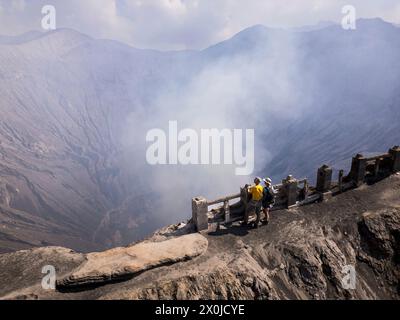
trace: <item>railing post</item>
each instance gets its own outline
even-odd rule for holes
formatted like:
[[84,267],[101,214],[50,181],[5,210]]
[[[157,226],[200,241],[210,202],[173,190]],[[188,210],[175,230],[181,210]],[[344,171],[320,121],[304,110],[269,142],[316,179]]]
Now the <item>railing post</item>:
[[225,218],[225,223],[229,223],[230,221],[230,213],[229,202],[228,200],[224,202],[224,206]]
[[318,169],[317,180],[317,191],[323,193],[330,191],[331,187],[332,179],[332,170],[329,166],[325,165],[324,165]]
[[325,201],[329,200],[332,196],[332,192],[331,188],[332,182],[332,168],[326,165],[324,165],[318,169],[317,178],[317,184],[316,189],[317,191],[320,195],[320,199],[321,201]]
[[382,158],[377,158],[375,161],[374,170],[374,174],[373,172],[374,178],[375,179],[377,179],[379,175],[380,167],[382,160]]
[[351,178],[354,182],[357,187],[364,183],[366,171],[367,160],[363,155],[359,154],[357,154],[352,160],[352,165],[350,174]]
[[344,174],[344,170],[340,170],[338,176],[338,184],[339,192],[342,193],[343,191],[343,182]]
[[389,150],[389,154],[391,155],[392,159],[392,171],[393,173],[400,172],[400,146],[395,146]]
[[246,187],[242,188],[241,187],[240,194],[240,198],[244,206],[244,212],[246,212],[248,204],[248,192]]
[[207,200],[203,197],[192,198],[192,218],[195,224],[197,231],[209,230],[208,229],[208,207]]
[[286,179],[282,181],[283,183],[287,198],[287,208],[290,208],[296,205],[297,201],[298,181],[290,175]]
[[304,200],[307,200],[308,196],[309,187],[308,182],[307,178],[306,180],[305,178],[304,183],[303,190]]

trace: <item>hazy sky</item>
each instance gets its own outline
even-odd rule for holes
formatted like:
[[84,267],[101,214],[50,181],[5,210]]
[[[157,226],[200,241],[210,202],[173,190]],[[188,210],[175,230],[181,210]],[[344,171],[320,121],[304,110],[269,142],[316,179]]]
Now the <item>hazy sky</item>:
[[260,0],[124,0],[0,0],[0,34],[5,35],[19,34],[31,30],[40,30],[42,17],[41,8],[45,5],[55,5],[57,12],[57,27],[68,27],[97,38],[108,38],[118,40],[137,47],[166,50],[173,49],[200,49],[225,39],[247,27],[258,24],[274,27],[289,27],[315,24],[321,21],[328,21],[340,22],[342,18],[341,10],[344,5],[353,5],[357,10],[357,18],[379,17],[391,22],[400,23],[400,0]]

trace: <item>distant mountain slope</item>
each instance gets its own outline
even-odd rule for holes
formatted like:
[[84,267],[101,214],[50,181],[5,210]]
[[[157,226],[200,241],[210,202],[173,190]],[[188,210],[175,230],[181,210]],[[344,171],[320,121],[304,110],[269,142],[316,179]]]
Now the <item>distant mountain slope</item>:
[[[103,54],[95,63],[83,66],[91,52],[92,39],[68,30],[61,30],[24,44],[3,46],[0,51],[1,94],[0,149],[1,223],[0,237],[2,250],[18,249],[33,245],[38,246],[45,244],[69,244],[80,250],[99,248],[107,244],[106,240],[92,238],[107,212],[116,207],[125,199],[126,192],[120,178],[120,170],[116,164],[118,149],[114,136],[124,114],[115,110],[124,104],[120,101],[111,104],[99,96],[106,91],[98,87],[106,82],[95,79],[101,76],[100,66],[109,66],[106,50],[110,43],[101,44],[97,50]],[[110,88],[112,94],[119,95],[116,90]],[[117,70],[110,77],[117,74],[124,75]],[[139,213],[133,217],[140,220]],[[79,53],[79,61],[74,61]],[[74,55],[74,50],[80,51]]]
[[34,33],[12,39],[0,38],[0,224],[0,252],[45,245],[62,245],[85,251],[130,243],[162,226],[190,216],[190,198],[197,195],[214,196],[237,190],[242,183],[251,179],[237,177],[230,171],[218,168],[149,167],[145,161],[145,135],[148,129],[165,127],[169,120],[179,120],[180,127],[207,128],[256,128],[256,174],[272,176],[275,181],[290,173],[300,176],[314,176],[316,168],[324,162],[339,163],[360,150],[381,152],[400,141],[398,126],[400,118],[400,29],[379,19],[359,20],[357,31],[346,31],[335,25],[304,32],[277,30],[259,26],[247,29],[228,40],[201,51],[162,52],[136,49],[114,41],[92,39],[75,31],[63,29],[38,35]]
[[310,175],[310,168],[316,169],[323,161],[333,165],[338,161],[348,159],[354,152],[385,152],[388,146],[398,144],[400,138],[398,128],[400,117],[400,72],[400,61],[396,58],[400,53],[400,36],[396,28],[380,20],[359,20],[357,32],[343,33],[339,26],[335,26],[319,31],[301,35],[301,41],[306,49],[305,54],[304,70],[308,70],[305,79],[311,74],[314,87],[312,107],[294,122],[274,132],[277,135],[272,137],[272,141],[280,140],[284,146],[278,150],[269,167],[276,176],[280,172],[292,171],[299,175]]
[[31,31],[18,36],[6,36],[0,35],[0,44],[11,44],[9,45],[21,44],[30,41],[34,40],[44,35],[42,32],[36,31]]

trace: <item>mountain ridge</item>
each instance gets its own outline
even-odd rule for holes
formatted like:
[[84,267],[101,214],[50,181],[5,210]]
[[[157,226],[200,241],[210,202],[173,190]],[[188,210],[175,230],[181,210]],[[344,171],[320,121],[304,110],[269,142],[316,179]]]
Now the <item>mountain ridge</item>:
[[[116,42],[125,46],[133,48],[138,50],[168,53],[180,52],[184,51],[191,52],[199,52],[204,51],[218,44],[231,40],[236,37],[245,35],[247,33],[257,32],[261,33],[269,31],[285,31],[289,32],[295,30],[301,32],[314,31],[318,31],[322,29],[342,27],[338,24],[332,21],[321,21],[316,24],[302,27],[286,28],[269,27],[262,24],[256,24],[246,28],[234,34],[226,39],[210,45],[203,49],[195,50],[168,50],[164,51],[151,48],[139,48],[120,41],[106,38],[94,38],[86,34],[71,28],[66,27],[58,28],[55,30],[51,30],[46,32],[33,30],[17,35],[7,36],[9,35],[0,35],[0,39],[3,39],[11,41],[19,41],[29,42],[36,39],[38,37],[44,37],[53,35],[59,33],[68,33],[80,37],[84,37],[88,39],[95,40]],[[390,26],[397,27],[395,23],[388,22],[381,18],[377,17],[375,18],[360,18],[356,20],[356,23],[361,26],[375,26],[378,24],[384,26]],[[302,28],[306,28],[306,30],[300,29]]]

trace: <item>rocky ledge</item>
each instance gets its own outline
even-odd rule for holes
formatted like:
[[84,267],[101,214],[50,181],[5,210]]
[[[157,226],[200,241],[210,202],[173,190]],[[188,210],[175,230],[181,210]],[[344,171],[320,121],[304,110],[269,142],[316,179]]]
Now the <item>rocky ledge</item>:
[[86,255],[85,260],[79,267],[57,281],[57,288],[61,290],[73,287],[83,287],[97,285],[124,279],[131,278],[136,275],[147,270],[161,266],[175,263],[192,259],[202,254],[207,250],[208,242],[206,238],[199,234],[190,234],[177,238],[156,242],[146,241],[128,247],[118,248],[98,253],[91,253]]

